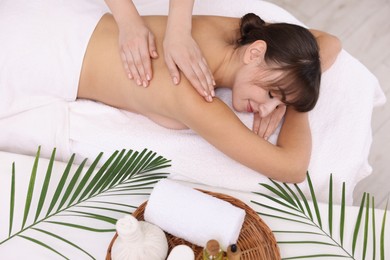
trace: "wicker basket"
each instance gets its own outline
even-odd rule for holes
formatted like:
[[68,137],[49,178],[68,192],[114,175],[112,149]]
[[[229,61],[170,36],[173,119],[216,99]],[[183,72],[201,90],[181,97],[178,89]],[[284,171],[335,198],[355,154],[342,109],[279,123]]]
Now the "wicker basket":
[[[202,192],[226,201],[246,211],[246,215],[237,244],[242,251],[241,260],[275,260],[280,259],[280,255],[276,240],[272,232],[255,211],[241,201],[233,197],[223,194],[201,190]],[[169,253],[173,247],[177,245],[184,244],[190,246],[193,250],[195,254],[195,259],[198,260],[202,259],[202,249],[204,248],[192,244],[180,238],[173,236],[168,233],[166,233],[169,249]],[[143,216],[147,201],[139,206],[133,214],[138,220],[144,220]],[[106,260],[111,260],[111,248],[117,237],[116,233],[107,250]]]

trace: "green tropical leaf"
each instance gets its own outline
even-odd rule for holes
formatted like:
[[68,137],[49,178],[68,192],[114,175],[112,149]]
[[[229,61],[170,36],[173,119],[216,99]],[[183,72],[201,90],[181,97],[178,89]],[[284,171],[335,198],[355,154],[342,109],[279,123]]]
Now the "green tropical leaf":
[[53,150],[50,161],[49,160],[49,165],[46,173],[45,178],[41,192],[40,198],[39,199],[38,208],[37,208],[35,217],[34,222],[35,220],[36,222],[43,207],[43,205],[45,200],[49,185],[52,172],[53,165],[56,151],[56,149],[53,149]]
[[313,218],[309,204],[307,199],[297,184],[294,184],[295,187],[301,198],[304,203],[306,210],[306,211],[310,218],[310,220],[313,220]]
[[40,154],[40,148],[39,146],[38,150],[34,163],[31,176],[30,175],[30,180],[28,188],[23,217],[22,229],[23,229],[26,223],[28,216],[31,204],[35,183],[38,165],[38,162]]
[[369,221],[369,216],[370,202],[370,198],[369,194],[367,194],[366,203],[366,212],[365,217],[364,234],[363,251],[363,260],[365,259],[367,250],[368,237]]
[[295,201],[299,208],[300,208],[301,212],[305,212],[300,200],[299,199],[298,197],[289,186],[285,183],[283,183],[283,184],[288,191],[289,189],[290,194],[294,197]]
[[52,251],[53,252],[54,252],[60,256],[61,256],[66,259],[68,259],[68,258],[53,248],[36,239],[26,236],[22,235],[19,235],[19,237],[20,237],[35,243]]
[[373,255],[372,259],[376,259],[376,232],[375,215],[375,209],[374,205],[375,205],[374,197],[372,197],[372,204],[371,202],[372,208],[372,225],[373,243],[372,247],[373,249]]
[[322,228],[322,224],[321,217],[318,206],[317,200],[315,194],[315,193],[311,179],[309,174],[307,174],[307,180],[309,187],[311,195],[311,197],[316,214],[318,223],[321,228]]
[[345,183],[343,183],[342,188],[342,193],[340,215],[340,242],[342,246],[343,244],[344,239],[344,235],[345,217]]
[[67,240],[60,236],[51,232],[37,228],[32,228],[32,229],[46,234],[64,242],[78,249],[83,252],[87,255],[93,259],[94,257],[89,253],[77,245],[68,240]]
[[383,217],[381,230],[380,243],[380,248],[381,256],[380,254],[381,260],[385,260],[385,227],[387,211],[388,202],[387,201]]
[[368,194],[364,193],[361,202],[359,209],[359,212],[357,217],[353,234],[352,251],[352,255],[354,255],[356,247],[357,240],[359,231],[360,231],[360,226],[362,218],[363,212],[364,207],[365,199],[367,195]]
[[[26,196],[22,222],[18,231],[14,222],[15,208],[15,194],[17,189],[16,168],[15,163],[12,164],[12,170],[10,200],[10,208],[8,228],[8,237],[0,241],[0,245],[17,237],[25,239],[51,251],[60,256],[66,258],[66,253],[60,251],[55,245],[48,244],[42,241],[42,236],[50,237],[49,241],[60,241],[92,258],[95,258],[88,252],[76,243],[67,239],[49,229],[57,225],[70,229],[76,229],[86,232],[114,232],[117,219],[119,215],[131,212],[137,207],[106,199],[114,195],[118,198],[124,196],[149,195],[155,183],[162,179],[167,177],[168,173],[162,171],[170,166],[170,161],[146,149],[140,152],[129,150],[115,151],[100,168],[97,167],[103,154],[99,154],[88,168],[84,165],[88,162],[84,159],[78,167],[74,167],[75,154],[71,156],[62,173],[54,173],[59,177],[58,181],[52,181],[53,169],[55,162],[55,148],[53,151],[46,170],[41,187],[37,187],[37,176],[43,171],[38,171],[38,166],[40,154],[39,146],[33,165]],[[82,218],[104,223],[109,227],[102,228],[96,227],[94,223],[83,225],[76,221]],[[32,203],[36,193],[38,195],[36,204]],[[30,229],[36,232],[26,234]],[[35,216],[32,221],[29,215]],[[53,190],[52,195],[47,191]],[[45,200],[48,204],[45,208]],[[34,209],[32,205],[37,205]],[[39,238],[34,236],[39,234]]]
[[[60,197],[60,195],[65,184],[66,180],[68,176],[74,160],[75,156],[74,154],[73,154],[68,162],[64,172],[58,185],[57,186],[55,193],[51,201],[51,203],[47,212],[46,217],[49,216],[58,200]],[[51,159],[50,162],[52,161]]]
[[12,166],[12,173],[11,186],[10,203],[10,217],[9,232],[8,236],[10,236],[12,231],[14,214],[15,202],[15,163],[13,163]]
[[[266,184],[259,184],[264,188],[270,192],[272,196],[262,192],[252,192],[267,199],[268,203],[262,203],[252,200],[251,202],[263,208],[258,214],[262,216],[279,219],[279,220],[294,223],[295,228],[302,224],[311,228],[302,230],[297,229],[291,230],[272,230],[276,234],[292,235],[301,234],[300,236],[294,236],[290,239],[278,239],[278,244],[293,245],[298,245],[313,244],[320,245],[322,248],[331,247],[336,249],[336,251],[340,250],[341,254],[327,254],[325,248],[317,253],[285,257],[284,259],[305,259],[326,258],[333,257],[354,259],[357,242],[362,238],[362,259],[365,259],[367,255],[370,236],[368,231],[372,228],[372,233],[373,259],[375,259],[376,242],[375,223],[375,209],[374,198],[364,192],[354,227],[350,250],[343,245],[344,240],[345,218],[346,214],[345,189],[345,182],[342,186],[341,202],[339,206],[340,212],[340,223],[339,242],[333,235],[334,215],[334,210],[336,206],[333,202],[333,177],[330,173],[329,181],[327,213],[328,231],[325,231],[322,225],[322,219],[326,220],[322,215],[316,197],[316,193],[312,182],[309,173],[307,173],[307,184],[309,189],[310,197],[305,195],[297,184],[290,185],[285,183],[281,184],[271,179],[272,185]],[[382,222],[380,242],[381,259],[384,259],[385,252],[384,240],[387,205],[386,207]],[[312,212],[312,207],[316,215],[314,219]],[[370,205],[370,197],[373,199]],[[317,246],[312,248],[317,250]]]
[[329,232],[332,237],[333,231],[333,178],[332,174],[330,174],[329,187],[328,205],[328,220]]

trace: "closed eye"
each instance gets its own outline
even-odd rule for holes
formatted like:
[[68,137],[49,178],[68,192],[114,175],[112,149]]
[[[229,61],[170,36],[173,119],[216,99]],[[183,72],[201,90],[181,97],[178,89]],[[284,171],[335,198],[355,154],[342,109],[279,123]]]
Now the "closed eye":
[[271,92],[272,91],[268,91],[269,98],[273,99],[274,97]]

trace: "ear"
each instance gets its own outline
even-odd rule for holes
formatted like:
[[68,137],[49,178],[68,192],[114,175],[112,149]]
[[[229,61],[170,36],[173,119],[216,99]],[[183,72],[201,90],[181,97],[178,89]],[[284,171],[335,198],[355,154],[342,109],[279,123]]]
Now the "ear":
[[244,60],[243,60],[245,64],[248,64],[252,62],[257,62],[259,65],[264,59],[265,54],[267,47],[267,45],[265,41],[261,40],[257,40],[249,45],[245,51],[244,56]]

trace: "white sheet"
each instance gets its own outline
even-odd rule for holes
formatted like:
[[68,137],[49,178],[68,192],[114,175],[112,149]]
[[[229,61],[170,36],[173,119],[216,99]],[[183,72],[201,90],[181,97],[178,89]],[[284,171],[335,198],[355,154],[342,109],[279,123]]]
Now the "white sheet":
[[68,0],[65,5],[59,0],[44,1],[2,0],[0,11],[0,37],[1,47],[0,62],[1,66],[0,87],[0,116],[7,116],[47,104],[51,104],[61,100],[74,101],[77,96],[78,82],[84,55],[91,35],[97,22],[105,11],[93,0]]
[[[258,182],[268,182],[263,176],[233,161],[217,150],[191,131],[175,131],[163,128],[140,116],[92,102],[78,101],[69,104],[61,101],[24,112],[0,117],[0,150],[30,154],[34,154],[38,144],[43,145],[42,155],[49,157],[53,146],[58,147],[60,160],[68,158],[72,152],[84,157],[94,158],[98,152],[104,151],[110,154],[113,150],[125,148],[138,150],[148,148],[172,160],[171,178],[242,191],[252,191],[258,188]],[[371,115],[373,106],[383,104],[385,98],[376,78],[364,66],[345,51],[343,51],[332,68],[323,75],[320,99],[317,106],[310,114],[310,122],[313,134],[313,152],[309,170],[313,181],[320,193],[317,198],[322,201],[327,199],[326,195],[329,174],[333,173],[335,194],[339,195],[342,181],[346,181],[347,187],[351,192],[359,180],[371,173],[371,168],[367,161],[371,140]],[[251,0],[243,1],[225,0],[213,1],[195,1],[194,13],[239,16],[248,12],[255,12],[268,21],[283,21],[299,23],[294,17],[284,10],[265,1]],[[151,1],[140,1],[135,1],[142,14],[163,14],[167,12],[168,0]],[[240,118],[250,127],[252,122],[251,115],[239,114]],[[229,94],[222,90],[223,99],[229,101]],[[348,203],[352,203],[352,191],[347,199]],[[106,8],[100,1],[96,5]],[[336,202],[341,196],[336,196]]]

